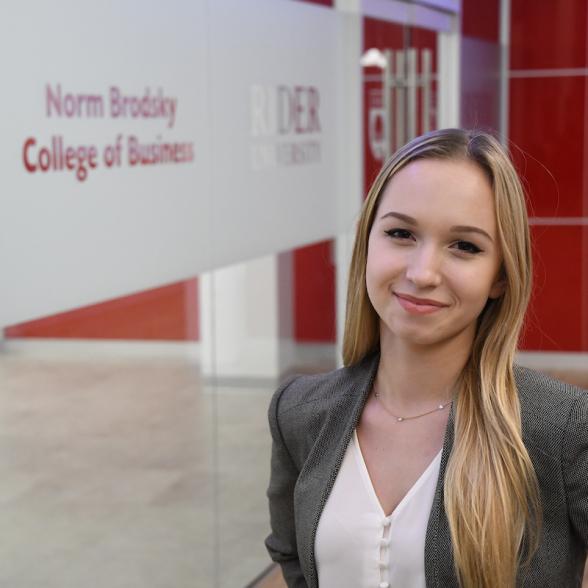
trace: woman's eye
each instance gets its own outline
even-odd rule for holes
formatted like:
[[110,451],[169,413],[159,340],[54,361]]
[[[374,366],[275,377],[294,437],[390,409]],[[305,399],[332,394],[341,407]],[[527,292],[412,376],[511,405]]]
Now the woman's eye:
[[472,243],[467,241],[458,241],[453,245],[460,251],[472,254],[476,254],[482,251],[479,247]]
[[384,232],[390,237],[396,239],[410,239],[412,236],[411,232],[407,230],[403,229],[391,229]]

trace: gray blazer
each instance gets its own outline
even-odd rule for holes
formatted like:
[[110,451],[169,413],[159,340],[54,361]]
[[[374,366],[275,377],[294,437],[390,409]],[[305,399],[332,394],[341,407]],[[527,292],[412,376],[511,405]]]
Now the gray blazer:
[[[321,375],[296,377],[286,382],[273,396],[269,410],[269,422],[273,440],[270,483],[267,493],[270,507],[271,533],[266,540],[266,546],[273,560],[280,563],[289,588],[318,588],[318,578],[314,552],[315,537],[319,519],[340,467],[346,449],[373,384],[379,360],[379,355],[373,355],[357,365]],[[518,586],[538,588],[580,587],[588,542],[588,392],[549,378],[537,372],[516,366],[515,373],[521,404],[523,437],[538,477],[543,505],[543,531],[540,546],[528,571],[519,573]],[[425,573],[427,588],[459,588],[452,557],[450,534],[443,504],[443,480],[453,441],[454,413],[452,408],[448,420],[435,496],[429,518],[425,546]]]

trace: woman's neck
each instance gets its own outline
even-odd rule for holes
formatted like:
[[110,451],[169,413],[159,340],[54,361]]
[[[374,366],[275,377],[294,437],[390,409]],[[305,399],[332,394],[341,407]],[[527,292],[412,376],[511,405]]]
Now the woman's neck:
[[450,399],[456,392],[455,385],[469,357],[471,346],[469,339],[458,338],[435,345],[420,346],[408,343],[383,332],[380,341],[380,361],[375,383],[375,387],[388,406],[393,406],[400,411],[410,412],[426,409],[432,405],[443,403]]

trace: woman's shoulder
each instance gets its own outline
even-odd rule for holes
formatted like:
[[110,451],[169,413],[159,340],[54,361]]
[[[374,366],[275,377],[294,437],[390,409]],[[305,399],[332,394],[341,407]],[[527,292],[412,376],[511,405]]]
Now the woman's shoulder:
[[514,369],[516,384],[522,399],[535,404],[538,406],[547,407],[551,406],[555,408],[563,402],[563,404],[587,401],[588,397],[588,390],[579,387],[574,385],[557,379],[545,373],[530,368],[515,364]]
[[348,394],[355,394],[359,388],[369,384],[377,368],[378,357],[370,356],[357,364],[340,368],[326,373],[295,375],[286,379],[274,394],[272,401],[278,413],[282,414],[293,409],[300,409],[308,404],[310,409],[312,404],[336,401]]
[[347,420],[345,416],[354,410],[364,397],[374,378],[378,363],[378,357],[372,357],[352,366],[345,367],[323,374],[293,376],[286,380],[273,395],[268,412],[269,423],[274,439],[280,439],[286,446],[296,465],[301,468],[311,449],[324,427],[330,425],[339,431]]
[[521,407],[521,416],[523,425],[528,431],[549,430],[551,434],[563,433],[580,425],[588,425],[588,390],[573,385],[562,381],[538,371],[515,364],[515,376]]

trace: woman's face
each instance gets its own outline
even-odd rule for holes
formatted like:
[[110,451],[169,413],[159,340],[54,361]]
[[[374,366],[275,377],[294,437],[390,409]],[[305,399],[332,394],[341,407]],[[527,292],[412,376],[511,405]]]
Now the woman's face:
[[475,164],[466,160],[429,160],[417,160],[404,168],[391,179],[382,195],[369,236],[366,272],[366,282],[369,298],[381,321],[381,336],[391,336],[418,345],[437,345],[451,340],[470,347],[475,334],[476,322],[488,299],[500,296],[504,287],[498,278],[501,261],[500,248],[497,239],[493,191],[483,171]]

